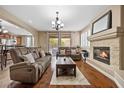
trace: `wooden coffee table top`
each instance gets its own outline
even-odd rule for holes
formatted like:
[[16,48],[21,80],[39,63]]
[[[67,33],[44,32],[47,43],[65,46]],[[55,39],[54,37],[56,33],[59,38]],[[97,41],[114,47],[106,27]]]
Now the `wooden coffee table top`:
[[76,63],[69,57],[59,57],[56,63],[56,65],[76,65]]

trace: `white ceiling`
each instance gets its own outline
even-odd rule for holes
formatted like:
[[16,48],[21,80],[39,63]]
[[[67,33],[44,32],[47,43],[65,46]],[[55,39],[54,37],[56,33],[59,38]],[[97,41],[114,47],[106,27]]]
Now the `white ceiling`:
[[5,29],[9,31],[9,33],[11,33],[15,35],[32,35],[32,34],[24,29],[21,28],[16,26],[16,25],[10,23],[1,19],[0,20],[2,20],[2,25]]
[[14,15],[30,25],[36,29],[40,31],[53,31],[52,27],[51,26],[51,21],[55,19],[56,15],[56,11],[59,11],[60,15],[59,13],[60,18],[64,23],[64,28],[60,30],[65,31],[78,31],[82,29],[87,25],[88,25],[91,20],[95,17],[95,15],[103,11],[108,6],[104,5],[70,5],[58,6],[42,5],[19,5],[3,5],[5,6],[0,6],[3,8]]

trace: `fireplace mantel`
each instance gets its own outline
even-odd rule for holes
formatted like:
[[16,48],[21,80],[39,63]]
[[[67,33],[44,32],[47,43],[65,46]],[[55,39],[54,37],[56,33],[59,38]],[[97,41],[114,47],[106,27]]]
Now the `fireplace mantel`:
[[115,38],[119,37],[124,36],[124,32],[123,28],[119,27],[111,29],[110,29],[107,31],[108,30],[98,33],[95,34],[90,36],[88,39],[89,40],[92,42],[93,41],[97,41],[102,40]]
[[[101,32],[91,35],[88,39],[90,40],[90,55],[87,63],[99,70],[100,72],[105,73],[105,75],[111,78],[111,77],[118,82],[119,82],[119,85],[122,81],[117,77],[120,77],[124,80],[121,75],[124,74],[124,56],[123,58],[124,52],[124,28],[120,27],[115,27],[117,28],[112,27],[114,28]],[[94,52],[94,47],[110,47],[110,65],[104,64],[103,62],[99,62],[99,60],[94,59],[93,50]],[[116,74],[114,73],[118,73],[118,76]]]

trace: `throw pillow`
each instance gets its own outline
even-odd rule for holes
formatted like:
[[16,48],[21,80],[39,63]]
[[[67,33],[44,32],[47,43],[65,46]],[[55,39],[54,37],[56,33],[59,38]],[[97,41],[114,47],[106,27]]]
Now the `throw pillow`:
[[33,51],[32,56],[33,54],[34,59],[35,59],[39,58],[36,52],[37,51]]
[[39,52],[39,57],[42,58],[42,55],[40,51]]
[[71,54],[76,54],[76,50],[75,49],[71,49]]
[[25,55],[25,56],[30,63],[35,63],[35,60],[32,54],[30,53],[28,54]]
[[42,57],[45,57],[46,56],[44,51],[42,49],[41,52]]
[[78,49],[77,47],[76,52],[79,53],[80,51],[79,47]]
[[22,55],[18,57],[23,61],[28,61],[27,57],[25,55]]
[[65,55],[65,49],[61,49],[60,52],[60,54]]

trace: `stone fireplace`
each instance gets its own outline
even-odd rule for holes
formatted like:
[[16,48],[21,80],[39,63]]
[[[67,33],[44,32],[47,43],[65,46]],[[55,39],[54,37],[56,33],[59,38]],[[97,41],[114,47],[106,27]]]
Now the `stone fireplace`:
[[124,69],[123,65],[124,63],[122,59],[123,59],[123,52],[124,54],[123,47],[124,33],[122,28],[118,27],[115,29],[114,29],[107,31],[96,34],[93,35],[89,37],[90,43],[90,56],[87,63],[89,64],[101,72],[105,75],[114,80],[116,79],[117,82],[119,82],[119,84],[124,86],[124,84],[121,82],[124,80],[123,77],[124,72],[123,69]]
[[[112,28],[110,29],[105,30],[98,33],[92,33],[91,35],[88,39],[90,42],[90,46],[86,48],[89,52],[89,58],[87,58],[87,64],[91,65],[93,67],[105,75],[110,78],[114,81],[115,81],[118,86],[120,87],[124,87],[124,6],[111,6],[107,8],[93,19],[89,25],[81,31],[84,32],[88,31],[90,30],[88,29],[93,30],[93,23],[106,13],[111,10],[112,12]],[[101,47],[109,47],[108,49],[104,49],[107,50],[109,54],[108,54],[101,49]],[[102,56],[102,60],[101,62],[101,58]],[[103,63],[103,59],[105,59],[104,61]],[[99,26],[101,25],[100,23]],[[100,61],[99,59],[100,57]],[[106,59],[106,63],[105,61]]]
[[108,47],[93,47],[93,57],[94,59],[104,63],[110,65],[110,48]]

